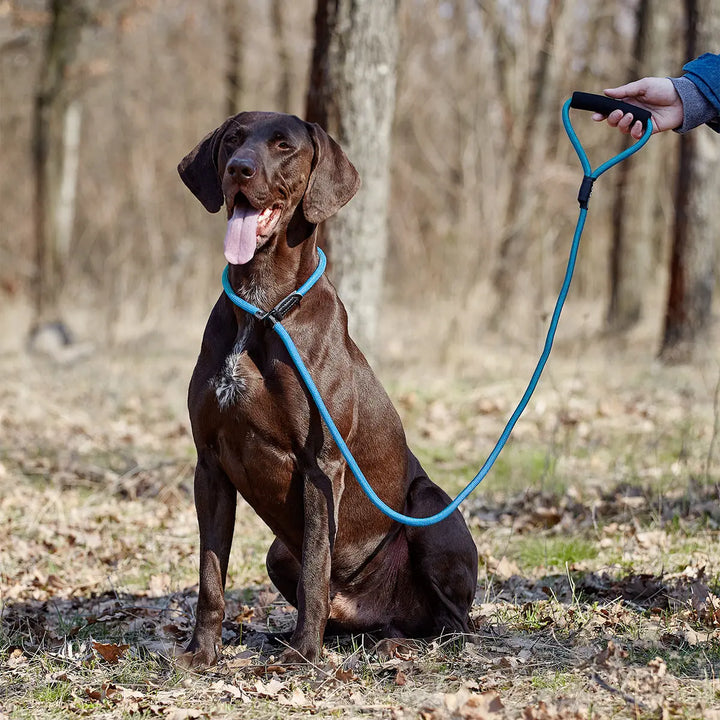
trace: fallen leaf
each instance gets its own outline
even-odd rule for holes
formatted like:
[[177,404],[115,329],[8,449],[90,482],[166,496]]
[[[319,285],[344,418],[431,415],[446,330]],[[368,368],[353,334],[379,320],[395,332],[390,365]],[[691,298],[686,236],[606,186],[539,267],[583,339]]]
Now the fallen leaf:
[[85,694],[92,699],[98,701],[103,701],[110,698],[118,692],[117,688],[114,684],[103,683],[99,690],[88,688],[85,689]]
[[116,664],[124,655],[129,650],[129,645],[106,644],[93,641],[92,644],[93,649],[101,656],[103,660],[112,664]]
[[529,706],[524,709],[522,716],[523,720],[586,720],[587,714],[567,705],[562,701],[557,705],[553,703],[549,704],[543,701],[539,701],[536,706]]
[[164,715],[167,720],[196,720],[207,715],[202,711],[190,708],[181,708],[173,706],[165,710]]
[[666,532],[659,530],[650,530],[652,531],[638,532],[636,535],[637,542],[643,549],[660,549],[667,546],[668,537]]
[[656,676],[662,678],[667,674],[667,666],[664,660],[660,657],[656,657],[648,663],[648,665]]
[[269,665],[256,668],[253,672],[258,676],[279,675],[284,675],[287,671],[287,667],[280,665]]
[[12,668],[22,665],[26,664],[28,660],[27,656],[24,655],[23,651],[17,648],[12,651],[7,661],[7,665]]
[[258,595],[255,608],[265,610],[270,608],[280,597],[279,593],[271,590],[262,590]]
[[286,688],[286,684],[273,677],[268,683],[265,683],[261,680],[257,680],[255,684],[255,690],[260,696],[273,698],[278,696],[279,693]]
[[188,629],[179,627],[175,622],[162,626],[162,630],[169,635],[171,635],[174,639],[182,641],[188,636]]
[[603,667],[607,667],[612,664],[617,664],[619,660],[623,659],[628,655],[627,651],[622,648],[619,648],[611,639],[604,650],[594,656],[593,661],[596,665]]
[[148,583],[148,591],[151,596],[161,596],[167,594],[171,585],[170,575],[167,573],[160,573],[151,576]]
[[296,687],[292,691],[289,697],[284,695],[282,695],[277,699],[280,704],[298,708],[303,707],[307,705],[307,699],[304,693],[301,689]]
[[344,683],[350,682],[358,679],[356,675],[352,669],[346,669],[342,667],[338,667],[335,672],[335,678]]
[[515,562],[511,561],[505,556],[503,556],[492,569],[499,580],[509,580],[512,576],[520,574],[520,568]]
[[400,645],[398,640],[391,638],[384,638],[375,645],[374,650],[380,658],[390,658],[394,657],[396,652]]
[[239,699],[243,694],[241,689],[234,685],[227,683],[222,680],[218,680],[218,681],[210,685],[209,688],[212,692],[220,694],[226,694]]
[[498,693],[494,691],[487,691],[480,693],[473,693],[466,702],[465,707],[474,709],[489,714],[495,714],[501,712],[504,708]]
[[246,605],[242,605],[239,612],[234,616],[233,621],[237,623],[245,623],[250,621],[253,617],[255,613],[254,609]]
[[464,687],[455,693],[444,694],[444,704],[451,717],[463,720],[499,720],[491,716],[502,712],[504,707],[497,692],[492,690],[480,693],[471,692],[468,688]]

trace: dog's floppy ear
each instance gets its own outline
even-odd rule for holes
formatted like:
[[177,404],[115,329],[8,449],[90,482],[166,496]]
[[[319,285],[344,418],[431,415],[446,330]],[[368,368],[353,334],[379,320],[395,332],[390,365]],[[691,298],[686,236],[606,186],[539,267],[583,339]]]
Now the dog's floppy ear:
[[224,199],[217,166],[219,145],[230,123],[238,116],[234,116],[228,119],[219,127],[204,137],[197,146],[186,155],[178,165],[178,171],[182,180],[191,191],[202,203],[209,212],[215,213],[219,211],[223,204]]
[[312,170],[303,200],[303,213],[308,222],[317,224],[333,215],[354,196],[360,185],[360,178],[355,168],[337,143],[316,123],[305,123],[311,136],[314,148],[314,156]]

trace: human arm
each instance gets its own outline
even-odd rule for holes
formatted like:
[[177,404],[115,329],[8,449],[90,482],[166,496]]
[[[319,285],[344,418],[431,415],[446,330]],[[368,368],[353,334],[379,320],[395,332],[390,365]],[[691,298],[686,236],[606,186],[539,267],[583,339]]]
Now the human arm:
[[[606,89],[605,93],[611,97],[643,107],[651,112],[655,132],[671,129],[683,133],[702,124],[707,124],[716,131],[720,133],[720,55],[706,53],[682,67],[686,75],[678,78],[649,77],[615,88]],[[608,123],[637,139],[642,136],[642,126],[630,115],[616,111],[607,117]],[[593,118],[599,122],[607,118],[597,113]]]

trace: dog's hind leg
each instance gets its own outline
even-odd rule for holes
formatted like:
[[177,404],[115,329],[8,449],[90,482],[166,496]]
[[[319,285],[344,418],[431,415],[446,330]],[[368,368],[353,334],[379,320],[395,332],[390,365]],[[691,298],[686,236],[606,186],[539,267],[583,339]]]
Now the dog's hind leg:
[[269,549],[266,558],[266,567],[271,581],[287,601],[297,608],[297,590],[301,569],[300,563],[292,554],[281,540],[276,538]]
[[[415,574],[417,587],[425,596],[429,610],[427,635],[436,635],[442,632],[468,632],[469,611],[476,593],[478,565],[477,550],[471,535],[459,511],[455,512],[446,519],[434,525],[423,527],[408,527],[407,532],[410,558]],[[411,457],[418,468],[408,494],[407,514],[417,517],[426,517],[439,512],[452,501],[445,492],[429,480],[416,459]]]

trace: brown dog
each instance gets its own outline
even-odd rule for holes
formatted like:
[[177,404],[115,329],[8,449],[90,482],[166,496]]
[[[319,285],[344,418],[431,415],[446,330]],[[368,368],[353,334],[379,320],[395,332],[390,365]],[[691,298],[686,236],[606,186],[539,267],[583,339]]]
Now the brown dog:
[[[399,526],[372,506],[346,466],[276,334],[262,322],[240,310],[223,293],[210,314],[189,392],[189,409],[198,458],[195,479],[195,499],[200,531],[200,585],[195,632],[183,658],[186,663],[199,668],[216,662],[221,641],[226,573],[231,546],[238,490],[276,535],[266,558],[270,579],[299,613],[285,661],[318,659],[326,627],[349,632],[373,631],[384,636],[427,636],[468,630],[468,612],[476,590],[477,550],[459,511],[429,529]],[[338,145],[318,126],[288,115],[252,112],[235,115],[201,141],[178,165],[183,181],[211,213],[226,204],[229,223],[224,245],[231,283],[238,295],[267,310],[302,284],[317,266],[315,227],[352,198],[359,185],[359,176]],[[283,323],[299,349],[336,424],[375,491],[394,509],[416,516],[432,515],[448,505],[450,498],[429,479],[407,446],[401,422],[384,390],[348,334],[346,312],[329,280],[324,275]]]

